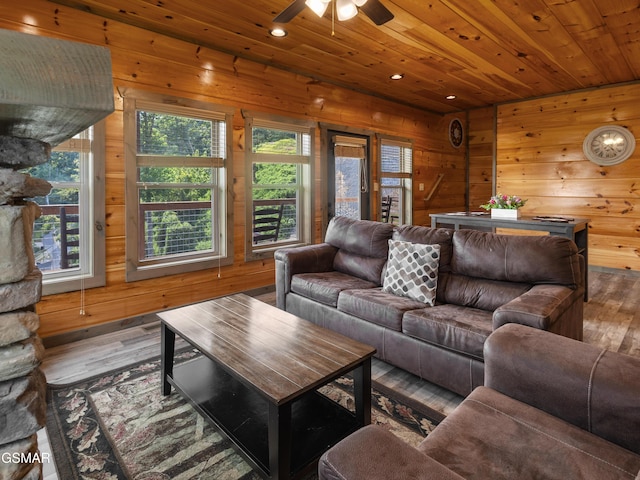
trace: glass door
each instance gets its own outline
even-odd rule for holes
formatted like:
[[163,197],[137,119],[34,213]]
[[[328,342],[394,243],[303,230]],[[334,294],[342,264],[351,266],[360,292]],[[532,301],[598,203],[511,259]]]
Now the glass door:
[[370,179],[368,137],[329,130],[329,137],[327,157],[328,161],[328,220],[336,216],[343,216],[356,219],[370,219],[369,187]]

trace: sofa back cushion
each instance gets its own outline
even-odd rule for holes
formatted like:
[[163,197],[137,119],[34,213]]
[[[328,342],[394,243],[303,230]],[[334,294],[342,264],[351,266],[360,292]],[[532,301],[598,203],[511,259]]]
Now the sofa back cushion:
[[445,273],[450,271],[450,266],[452,255],[452,240],[453,230],[445,228],[431,228],[422,226],[408,225],[400,225],[394,230],[392,239],[395,241],[402,241],[414,243],[432,245],[436,244],[440,245],[440,250],[439,273]]
[[439,289],[437,300],[441,303],[447,304],[451,304],[479,309],[489,311],[493,311],[520,296],[531,288],[531,284],[501,281],[478,278],[450,273],[444,278],[443,285],[438,285]]
[[335,256],[333,266],[334,270],[373,282],[377,285],[381,285],[382,273],[388,254],[388,241],[392,235],[394,226],[390,224],[365,220],[357,220],[345,217],[334,217],[330,222],[325,237],[325,242],[330,244],[339,249]]
[[573,241],[567,238],[554,236],[535,236],[503,235],[471,230],[457,230],[453,236],[453,254],[451,264],[451,273],[484,279],[531,284],[555,284],[564,285],[574,289],[583,283],[580,271],[580,258],[577,247]]

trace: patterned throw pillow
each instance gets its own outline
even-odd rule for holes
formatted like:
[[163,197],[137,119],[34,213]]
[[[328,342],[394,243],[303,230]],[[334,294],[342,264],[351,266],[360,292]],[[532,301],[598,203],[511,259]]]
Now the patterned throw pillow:
[[440,245],[415,244],[410,242],[389,240],[389,248],[387,268],[383,282],[383,291],[397,295],[411,298],[433,306],[435,302],[437,285],[440,249]]

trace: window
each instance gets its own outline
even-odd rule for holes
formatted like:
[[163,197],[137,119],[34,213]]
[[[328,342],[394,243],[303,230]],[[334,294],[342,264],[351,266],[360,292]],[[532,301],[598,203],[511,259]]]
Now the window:
[[230,165],[228,132],[231,124],[231,113],[202,102],[131,95],[125,95],[125,144],[129,146],[126,161],[127,191],[127,281],[137,280],[209,268],[230,263],[232,250],[226,224],[228,199],[227,186]]
[[409,225],[412,221],[412,144],[408,141],[397,140],[383,137],[380,140],[380,202],[381,220],[397,224],[404,223]]
[[105,215],[104,202],[104,123],[100,122],[54,148],[48,162],[25,170],[29,175],[47,180],[53,187],[47,196],[32,199],[41,206],[42,215],[35,221],[32,239],[36,264],[43,274],[43,294],[48,295],[105,285],[104,222]]
[[254,259],[272,256],[275,249],[285,245],[309,243],[312,211],[310,198],[312,145],[313,130],[309,125],[260,119],[249,116],[246,121],[247,143],[247,171],[252,173],[247,177],[247,189],[250,193],[247,211],[247,259]]
[[[368,138],[352,135],[336,135],[332,136],[333,150],[334,196],[333,202],[334,208],[333,216],[342,216],[356,219],[369,218],[369,172],[367,152]],[[329,160],[329,168],[331,168],[331,160]]]

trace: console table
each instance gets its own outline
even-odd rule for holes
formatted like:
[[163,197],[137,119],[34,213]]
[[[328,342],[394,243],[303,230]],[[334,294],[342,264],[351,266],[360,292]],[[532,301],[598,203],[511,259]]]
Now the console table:
[[[432,228],[440,226],[447,228],[460,229],[475,229],[495,232],[496,228],[539,231],[546,232],[550,235],[566,237],[574,241],[585,260],[585,301],[588,301],[588,228],[589,218],[571,218],[567,221],[557,220],[562,217],[547,217],[547,219],[538,219],[534,216],[522,216],[517,219],[500,219],[492,218],[489,213],[479,212],[453,212],[447,213],[430,214]],[[556,218],[556,220],[549,220],[549,218]]]

